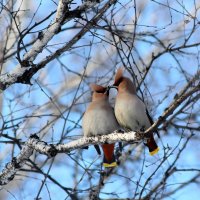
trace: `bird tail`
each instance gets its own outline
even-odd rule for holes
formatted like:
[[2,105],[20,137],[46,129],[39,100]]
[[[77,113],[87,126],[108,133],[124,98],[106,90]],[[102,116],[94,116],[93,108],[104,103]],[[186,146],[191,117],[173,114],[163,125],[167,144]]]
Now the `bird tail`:
[[154,139],[153,134],[149,137],[151,138],[148,138],[146,144],[144,144],[148,147],[150,155],[152,156],[156,154],[157,152],[158,154],[159,148],[156,143]]
[[115,161],[114,148],[115,144],[102,144],[102,148],[104,153],[103,166],[106,168],[113,168],[117,166],[116,159]]

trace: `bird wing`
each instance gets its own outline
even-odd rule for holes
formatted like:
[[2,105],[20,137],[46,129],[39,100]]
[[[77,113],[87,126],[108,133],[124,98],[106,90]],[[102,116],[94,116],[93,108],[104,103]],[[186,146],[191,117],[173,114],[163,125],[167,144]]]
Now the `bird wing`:
[[[146,108],[146,113],[151,125],[155,124],[154,123],[154,122],[147,109]],[[155,131],[159,138],[160,138],[160,136],[157,130],[155,130]]]

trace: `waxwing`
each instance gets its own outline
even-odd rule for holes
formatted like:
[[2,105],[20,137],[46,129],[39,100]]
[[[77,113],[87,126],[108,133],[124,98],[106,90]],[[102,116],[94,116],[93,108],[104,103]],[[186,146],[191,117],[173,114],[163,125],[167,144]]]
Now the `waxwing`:
[[[104,135],[109,134],[119,129],[119,125],[116,119],[114,114],[114,110],[111,106],[109,102],[109,90],[105,87],[98,85],[94,84],[90,84],[91,88],[93,92],[92,97],[92,101],[89,105],[83,117],[83,124],[82,124],[84,136],[87,137],[99,135]],[[103,150],[104,154],[103,166],[106,167],[113,167],[117,166],[114,153],[114,148],[115,144],[102,144],[101,146]]]
[[[124,128],[127,131],[144,131],[148,128],[153,124],[153,121],[148,113],[148,112],[142,100],[137,96],[136,91],[136,87],[134,83],[127,77],[123,76],[123,68],[119,68],[116,74],[115,79],[113,86],[117,87],[118,91],[116,98],[115,106],[114,110],[116,118],[120,126]],[[145,144],[148,147],[150,155],[152,155],[156,154],[159,150],[159,149],[154,139],[153,133],[151,133]]]

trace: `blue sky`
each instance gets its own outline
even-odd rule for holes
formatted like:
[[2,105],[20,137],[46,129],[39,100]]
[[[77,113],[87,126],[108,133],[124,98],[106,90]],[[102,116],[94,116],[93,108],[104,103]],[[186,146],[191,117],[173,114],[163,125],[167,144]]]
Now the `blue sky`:
[[[98,37],[93,36],[96,30],[92,30],[92,32],[86,34],[75,46],[87,45],[81,48],[75,48],[61,55],[59,59],[66,67],[61,66],[58,60],[54,60],[37,73],[31,81],[34,86],[30,86],[19,84],[13,85],[4,92],[3,97],[4,97],[2,114],[5,120],[19,117],[23,117],[13,123],[21,122],[18,130],[11,129],[5,132],[12,136],[16,133],[24,142],[32,133],[36,133],[45,127],[45,125],[55,117],[44,116],[34,119],[34,121],[28,120],[26,116],[37,113],[45,115],[54,114],[59,116],[59,108],[63,113],[56,122],[49,127],[43,130],[46,134],[43,140],[50,143],[58,143],[62,132],[68,133],[67,137],[62,142],[67,142],[75,138],[73,136],[82,135],[81,122],[74,130],[70,131],[74,124],[82,115],[91,98],[88,84],[92,82],[103,83],[112,83],[113,79],[113,74],[116,68],[121,66],[120,59],[112,46],[106,40],[111,36],[105,31],[97,29]],[[184,70],[189,79],[199,68],[199,51],[198,46],[190,49],[185,49],[186,54],[173,53],[176,59],[169,53],[164,54],[155,60],[150,71],[145,80],[146,85],[142,84],[141,89],[145,95],[145,102],[149,107],[153,118],[156,119],[160,116],[173,99],[175,94],[188,82],[180,70]],[[103,187],[100,197],[104,198],[108,198],[107,192],[117,192],[120,198],[127,198],[134,194],[135,183],[138,181],[142,168],[144,172],[140,183],[143,184],[151,173],[159,164],[164,154],[163,146],[169,145],[173,150],[179,142],[181,136],[182,130],[177,130],[173,127],[169,127],[166,135],[164,131],[161,131],[161,140],[157,140],[160,147],[160,151],[157,156],[151,157],[148,153],[146,148],[139,149],[142,144],[134,149],[125,164],[117,169],[117,174],[110,177],[107,184]],[[102,156],[98,156],[92,146],[87,150],[73,151],[71,155],[61,154],[57,155],[54,163],[50,171],[50,175],[66,187],[73,187],[77,184],[74,177],[78,180],[82,180],[78,185],[78,189],[87,189],[90,185],[95,186],[98,182],[99,173]],[[178,35],[178,31],[174,33],[172,32],[180,23],[183,19],[183,15],[171,9],[165,8],[149,0],[141,14],[138,23],[137,32],[139,39],[134,43],[134,47],[143,58],[146,58],[152,54],[158,46],[158,42],[151,36],[145,36],[141,34],[150,32],[154,33],[158,31],[157,37],[162,38],[172,38]],[[9,195],[8,199],[20,199],[27,200],[35,197],[44,177],[35,173],[30,173],[24,184],[19,176],[17,176],[19,187],[8,190],[14,194],[15,198]],[[193,168],[200,169],[198,140],[191,139],[179,160],[175,166],[179,168]],[[89,77],[84,79],[78,92],[76,97],[80,96],[73,107],[68,117],[69,109],[76,93],[74,88],[70,90],[60,86],[65,82],[66,86],[79,77],[79,76],[68,71],[68,68],[81,74],[86,66],[91,66],[94,68],[97,66],[103,66],[101,68],[92,72]],[[133,32],[133,17],[134,11],[132,7],[133,3],[126,1],[122,1],[114,10],[121,9],[114,18],[116,22],[120,22],[120,24],[131,23],[131,26],[126,25],[127,30]],[[37,58],[34,62],[37,63],[52,51],[66,43],[78,30],[72,29],[59,34],[49,43],[48,50],[44,50]],[[168,199],[185,200],[189,199],[198,200],[200,192],[197,184],[190,184],[185,188],[164,199]],[[45,200],[49,194],[49,190],[52,199],[66,199],[66,193],[57,186],[48,180],[40,195]],[[176,172],[169,180],[167,190],[176,186],[180,183],[188,180],[199,172]],[[53,1],[41,1],[42,3],[33,22],[45,17],[47,13],[54,11],[56,7]],[[151,189],[156,184],[167,168],[173,161],[178,152],[180,145],[173,155],[169,157],[155,175],[151,183],[148,187]],[[178,2],[179,1],[169,1],[170,5],[178,10],[183,11]],[[139,66],[143,66],[136,52],[132,51],[133,57]],[[185,16],[190,22],[186,24],[185,32],[190,31],[193,20]],[[171,39],[175,46],[179,45],[184,41],[183,37],[177,40]],[[188,10],[192,9],[193,2],[183,1],[185,6]],[[198,35],[195,34],[190,39],[189,43],[198,42]],[[12,59],[8,69],[13,68],[17,63],[16,59]],[[47,158],[44,155],[37,158],[38,165]],[[34,29],[34,31],[45,28],[49,21]],[[28,41],[37,35],[35,34],[25,37],[24,42]],[[90,173],[85,173],[85,169],[93,162],[95,163],[90,167]],[[45,164],[41,169],[47,173],[49,165]],[[33,10],[36,10],[40,0],[33,3]],[[71,22],[63,26],[63,28],[71,26],[76,23],[72,20]],[[27,21],[23,22],[24,28],[31,21],[27,16]],[[134,159],[139,151],[143,152],[137,160]],[[47,104],[51,98],[56,98],[55,102]],[[13,152],[16,156],[19,150],[16,146]],[[2,162],[5,163],[10,160],[11,154]],[[139,75],[135,65],[132,66],[136,74]],[[63,88],[58,97],[56,97],[59,88]],[[73,159],[78,160],[80,166],[77,166]],[[128,53],[128,47],[124,45],[124,50]],[[1,150],[5,149],[6,145],[1,145]],[[172,24],[170,24],[170,11],[172,18]],[[179,115],[180,119],[185,119],[183,115]],[[148,64],[148,59],[144,59],[145,64]],[[93,46],[88,46],[92,40]],[[151,42],[143,41],[140,39],[145,39]],[[123,178],[122,175],[126,176],[130,179]],[[76,174],[75,168],[80,172]],[[190,133],[184,132],[185,136]],[[102,20],[101,24],[106,24]],[[145,160],[143,169],[143,160]],[[4,165],[1,164],[1,170]],[[199,117],[196,121],[200,121]],[[165,15],[162,13],[169,13]],[[7,193],[5,189],[3,192]],[[178,64],[179,61],[181,68]],[[187,138],[185,137],[182,142]]]

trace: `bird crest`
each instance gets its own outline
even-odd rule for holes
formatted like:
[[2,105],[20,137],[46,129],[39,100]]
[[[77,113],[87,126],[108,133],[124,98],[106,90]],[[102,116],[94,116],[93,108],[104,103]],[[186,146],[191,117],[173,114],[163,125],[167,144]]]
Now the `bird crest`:
[[120,83],[122,78],[123,78],[124,69],[125,68],[121,67],[117,70],[116,76],[115,74],[115,78],[114,85],[119,85],[119,83]]

